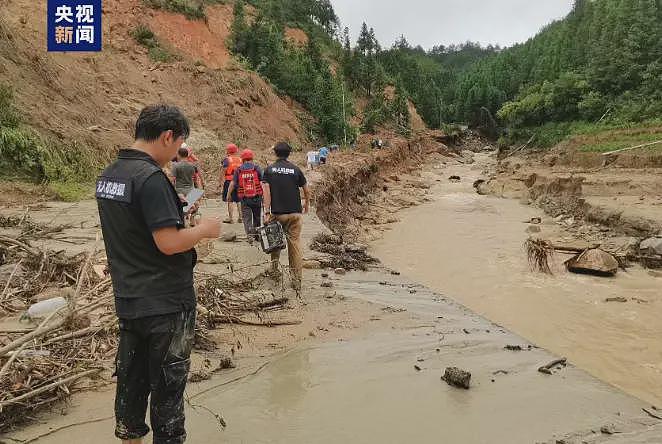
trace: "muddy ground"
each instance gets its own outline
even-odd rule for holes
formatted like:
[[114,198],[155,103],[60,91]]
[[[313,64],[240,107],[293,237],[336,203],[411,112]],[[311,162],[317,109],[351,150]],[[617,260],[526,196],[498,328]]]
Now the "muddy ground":
[[[629,436],[662,435],[657,422],[642,411],[646,404],[603,383],[572,365],[555,367],[552,375],[542,374],[537,369],[556,357],[473,313],[444,296],[396,274],[380,265],[368,271],[340,275],[324,270],[306,270],[303,301],[293,301],[286,317],[303,321],[299,326],[274,327],[223,327],[214,334],[221,347],[217,352],[196,353],[194,368],[215,367],[219,357],[233,355],[236,368],[215,373],[212,379],[189,385],[187,406],[189,442],[328,442],[403,442],[416,435],[419,442],[438,442],[441,436],[448,442],[494,442],[513,443],[554,442],[565,437],[580,437],[587,442],[616,442],[611,430]],[[40,416],[37,424],[6,434],[5,442],[70,443],[112,443],[112,379],[105,389],[73,396],[69,403]],[[236,265],[260,263],[264,255],[244,242],[228,244],[219,241],[200,267],[199,272],[225,271],[229,259]],[[94,202],[84,202],[68,208],[63,217],[77,217],[84,227],[79,238],[81,243],[94,232]],[[457,366],[473,372],[471,390],[452,388],[440,379],[445,367]],[[306,219],[305,240],[326,229],[313,216]],[[34,218],[55,214],[53,206],[33,213]],[[217,206],[208,203],[205,212],[219,211]],[[308,259],[320,258],[318,253],[307,251]],[[332,288],[321,288],[321,282],[331,282]],[[520,346],[522,351],[505,349],[510,345]],[[217,417],[228,423],[223,431]],[[238,232],[238,224],[228,228]]]
[[[656,401],[657,373],[644,355],[658,335],[641,327],[649,316],[655,319],[656,293],[642,294],[634,287],[626,304],[606,304],[601,297],[629,280],[602,281],[592,278],[571,278],[566,276],[542,277],[528,272],[520,245],[530,226],[522,222],[543,211],[516,201],[478,196],[471,187],[473,176],[490,175],[492,154],[450,155],[435,148],[421,151],[425,167],[394,163],[395,170],[384,168],[367,191],[347,207],[353,216],[346,219],[351,232],[373,241],[373,251],[386,264],[371,266],[367,272],[338,273],[316,268],[327,258],[308,249],[303,300],[293,299],[270,319],[301,321],[298,325],[274,327],[222,326],[211,334],[220,349],[195,354],[193,373],[207,373],[212,379],[190,384],[187,408],[190,442],[353,442],[404,442],[415,436],[421,442],[516,443],[547,442],[661,442],[660,422],[642,411]],[[112,442],[112,380],[107,376],[106,389],[74,395],[69,402],[38,416],[36,424],[6,434],[6,442]],[[90,201],[75,204],[47,203],[32,207],[29,217],[44,223],[77,223],[39,247],[68,249],[72,253],[89,249],[98,231],[95,203]],[[240,238],[237,243],[217,242],[198,268],[199,273],[227,273],[229,268],[262,271],[265,256]],[[471,390],[451,388],[440,379],[446,367],[457,366],[473,372]],[[545,217],[541,229],[550,235],[569,236],[568,227]],[[305,243],[326,229],[316,217],[306,217]],[[562,355],[569,357],[569,365],[554,368],[550,376],[537,369]],[[211,373],[225,357],[232,357],[236,368]],[[221,212],[217,202],[207,201],[204,212]],[[454,302],[458,300],[498,323],[491,322]],[[587,371],[626,390],[634,397],[589,375]],[[658,283],[644,271],[635,270],[644,282]],[[585,290],[575,299],[563,299],[577,287]],[[460,181],[448,182],[449,175],[460,175]],[[506,327],[522,333],[528,340],[509,332]],[[238,224],[225,229],[241,234]],[[324,172],[311,174],[323,179]],[[219,416],[228,426],[220,427]]]

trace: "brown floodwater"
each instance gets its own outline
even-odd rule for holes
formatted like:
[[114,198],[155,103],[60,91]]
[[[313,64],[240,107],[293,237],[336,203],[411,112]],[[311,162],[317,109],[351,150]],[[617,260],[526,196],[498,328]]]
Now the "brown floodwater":
[[[477,195],[471,185],[491,161],[487,155],[479,155],[477,164],[470,166],[452,166],[442,170],[444,179],[433,191],[433,202],[403,211],[400,222],[374,244],[373,253],[387,265],[449,297],[554,353],[568,357],[571,362],[599,378],[651,403],[662,404],[662,280],[637,267],[621,272],[613,279],[567,273],[561,263],[567,256],[556,255],[553,277],[531,272],[522,246],[527,237],[525,220],[541,215],[541,211],[513,200]],[[542,225],[543,235],[558,236],[560,228],[550,220]],[[447,183],[445,178],[454,173],[462,177],[462,183]],[[604,301],[615,296],[628,298],[626,303]]]
[[[381,258],[410,276],[395,276],[382,269],[331,276],[334,285],[329,303],[344,303],[342,298],[367,300],[375,304],[374,328],[366,329],[348,323],[345,341],[315,339],[288,352],[238,360],[238,368],[215,376],[212,380],[188,385],[186,411],[189,443],[286,443],[291,444],[380,443],[518,444],[551,443],[570,434],[604,440],[598,430],[606,424],[621,424],[623,443],[662,443],[660,427],[650,429],[642,411],[643,402],[616,389],[573,366],[557,369],[553,375],[542,375],[537,369],[557,357],[543,349],[527,348],[527,341],[474,313],[444,295],[451,296],[524,333],[538,343],[569,351],[570,360],[588,369],[603,354],[607,362],[625,347],[606,343],[599,338],[625,340],[615,333],[616,308],[621,309],[623,323],[655,315],[644,310],[657,308],[654,298],[636,285],[650,282],[637,274],[623,275],[613,281],[565,275],[546,277],[529,273],[521,255],[524,228],[521,221],[534,211],[507,200],[479,198],[464,184],[440,187],[437,202],[406,212],[403,222],[376,247]],[[109,444],[118,442],[113,436],[113,389],[73,396],[64,416],[59,408],[33,425],[11,433],[13,440],[28,440],[40,435],[39,444]],[[440,379],[446,367],[455,366],[472,371],[471,390],[452,388]],[[600,300],[632,282],[632,295],[652,300],[649,304],[604,304]],[[408,320],[401,325],[381,326],[382,312],[407,310]],[[306,270],[306,285],[319,288],[321,271]],[[632,364],[623,370],[638,382],[643,368]],[[582,325],[582,318],[602,317],[602,321]],[[520,344],[524,351],[507,351],[505,345]],[[228,423],[224,431],[218,426],[217,413]],[[619,357],[633,359],[640,355],[631,350]],[[418,283],[423,281],[442,291],[436,292]],[[580,335],[588,336],[588,344],[577,340]],[[614,361],[612,375],[622,363]]]

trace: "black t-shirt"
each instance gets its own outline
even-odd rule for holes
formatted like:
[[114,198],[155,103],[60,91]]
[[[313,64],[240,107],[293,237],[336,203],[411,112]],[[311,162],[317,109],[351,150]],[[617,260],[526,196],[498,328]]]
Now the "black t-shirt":
[[137,150],[121,150],[117,161],[103,172],[97,183],[97,198],[103,234],[114,288],[117,314],[120,319],[133,319],[172,313],[193,309],[196,305],[193,283],[193,268],[195,260],[195,250],[170,256],[160,253],[153,238],[153,231],[168,227],[183,228],[183,215],[179,198],[169,180],[150,156]]
[[307,182],[302,170],[292,163],[284,159],[280,159],[273,164],[267,167],[264,173],[263,181],[269,185],[271,196],[271,212],[276,215],[281,214],[288,214],[301,213],[302,211],[300,188],[306,185]]

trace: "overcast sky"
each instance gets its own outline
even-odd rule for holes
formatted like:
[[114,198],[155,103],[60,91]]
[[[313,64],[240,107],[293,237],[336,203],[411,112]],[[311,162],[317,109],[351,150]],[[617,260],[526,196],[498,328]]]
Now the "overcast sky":
[[389,47],[403,33],[411,45],[420,45],[427,49],[439,44],[461,43],[469,40],[487,44],[491,43],[506,46],[525,41],[537,33],[543,26],[556,19],[564,17],[571,9],[574,0],[331,0],[335,10],[341,21],[343,27],[349,25],[354,43],[364,21],[375,30],[378,39],[383,47]]

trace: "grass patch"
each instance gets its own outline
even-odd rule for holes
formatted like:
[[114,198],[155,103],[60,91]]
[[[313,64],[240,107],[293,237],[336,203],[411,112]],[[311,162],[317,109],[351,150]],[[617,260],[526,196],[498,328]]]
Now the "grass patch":
[[203,19],[206,17],[204,5],[205,7],[204,1],[190,0],[144,0],[146,5],[155,9],[161,9],[185,15],[188,19]]
[[615,122],[595,123],[578,121],[570,122],[555,122],[536,127],[532,127],[513,129],[499,139],[499,146],[505,147],[522,145],[535,135],[534,141],[530,147],[545,148],[552,147],[562,142],[569,141],[578,148],[585,151],[599,151],[603,152],[635,145],[639,142],[643,143],[662,139],[662,122],[658,120],[651,120],[642,123],[622,122]]
[[206,19],[205,5],[222,4],[227,4],[229,0],[143,0],[146,5],[152,8],[165,10],[185,15],[188,19],[193,20]]
[[59,200],[66,202],[74,202],[86,199],[90,199],[94,197],[94,183],[89,183],[83,182],[83,183],[72,181],[53,181],[48,184],[48,190]]
[[130,35],[135,39],[137,43],[147,48],[149,56],[152,61],[166,63],[176,59],[176,56],[161,45],[156,36],[146,25],[140,25],[131,31],[130,30]]
[[[600,140],[602,137],[596,137],[597,140],[587,141],[579,145],[579,150],[587,152],[598,152],[602,153],[635,146],[662,140],[662,129],[658,132],[628,134],[617,134],[611,135],[608,140]],[[662,143],[641,148],[656,151],[662,151]]]
[[152,61],[166,63],[171,61],[175,59],[176,57],[164,48],[160,47],[154,48],[149,48],[149,56]]

